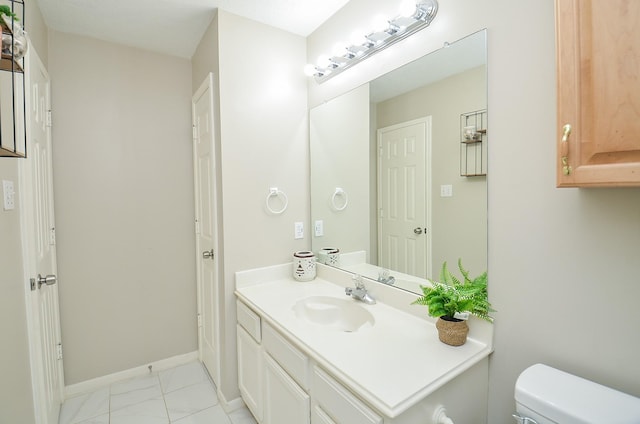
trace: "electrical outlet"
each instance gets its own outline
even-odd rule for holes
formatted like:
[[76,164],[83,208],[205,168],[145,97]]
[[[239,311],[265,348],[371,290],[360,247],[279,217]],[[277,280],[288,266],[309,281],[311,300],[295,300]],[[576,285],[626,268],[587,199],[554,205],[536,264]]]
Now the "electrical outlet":
[[3,207],[5,211],[9,210],[13,210],[15,207],[15,196],[14,185],[13,181],[3,180]]
[[316,220],[314,223],[314,233],[316,237],[324,236],[323,235],[323,221],[321,220]]
[[295,222],[294,225],[294,239],[302,239],[304,236],[304,227],[303,222]]
[[441,191],[440,196],[443,197],[452,197],[453,195],[453,190],[452,185],[448,184],[449,185],[441,185],[440,187]]

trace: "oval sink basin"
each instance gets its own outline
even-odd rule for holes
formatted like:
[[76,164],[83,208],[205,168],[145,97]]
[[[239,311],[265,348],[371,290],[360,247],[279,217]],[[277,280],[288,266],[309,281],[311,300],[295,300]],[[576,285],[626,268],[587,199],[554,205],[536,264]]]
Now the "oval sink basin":
[[326,296],[312,296],[298,301],[293,308],[296,317],[328,329],[347,332],[355,332],[366,324],[373,325],[375,320],[372,314],[362,306],[349,299],[343,299]]

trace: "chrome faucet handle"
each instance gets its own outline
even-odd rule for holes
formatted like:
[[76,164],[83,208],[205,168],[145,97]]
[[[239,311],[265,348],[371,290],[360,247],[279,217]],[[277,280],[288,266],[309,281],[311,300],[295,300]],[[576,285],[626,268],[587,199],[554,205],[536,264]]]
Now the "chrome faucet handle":
[[362,280],[362,276],[355,274],[352,278],[353,282],[354,281],[356,289],[366,289]]

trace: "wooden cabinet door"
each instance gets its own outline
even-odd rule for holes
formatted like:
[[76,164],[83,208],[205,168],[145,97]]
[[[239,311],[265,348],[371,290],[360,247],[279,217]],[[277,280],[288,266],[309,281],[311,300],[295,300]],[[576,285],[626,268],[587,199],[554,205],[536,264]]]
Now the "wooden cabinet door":
[[556,0],[557,77],[558,113],[558,146],[557,187],[618,186],[640,186],[640,0],[612,0],[605,2],[590,0]]

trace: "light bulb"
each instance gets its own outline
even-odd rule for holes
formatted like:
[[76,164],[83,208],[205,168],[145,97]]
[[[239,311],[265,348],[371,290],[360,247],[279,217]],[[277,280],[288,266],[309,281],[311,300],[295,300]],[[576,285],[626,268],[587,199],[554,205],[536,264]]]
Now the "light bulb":
[[325,68],[329,67],[330,63],[330,58],[326,55],[320,55],[317,60],[317,66],[321,68]]
[[414,0],[404,0],[401,4],[399,10],[399,15],[403,17],[411,17],[415,14],[416,10],[416,4]]
[[310,76],[311,76],[315,75],[316,71],[316,66],[312,64],[307,64],[306,66],[305,64],[304,71],[305,75]]
[[359,46],[365,43],[366,39],[364,35],[363,36],[363,31],[354,31],[351,36],[350,39],[351,44],[355,46]]
[[332,55],[337,57],[341,57],[345,55],[346,54],[346,50],[347,48],[345,44],[341,43],[336,43],[333,48],[332,51]]
[[382,32],[389,28],[388,27],[388,22],[387,18],[383,15],[380,14],[375,16],[372,22],[372,27],[373,25],[374,32]]

